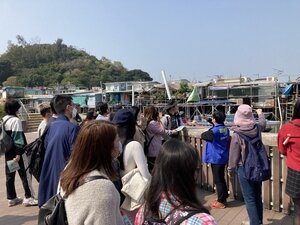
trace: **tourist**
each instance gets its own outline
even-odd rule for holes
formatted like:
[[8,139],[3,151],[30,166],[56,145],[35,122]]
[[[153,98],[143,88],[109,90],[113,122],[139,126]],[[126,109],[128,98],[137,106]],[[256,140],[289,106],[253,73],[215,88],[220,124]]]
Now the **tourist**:
[[104,120],[109,121],[109,117],[108,104],[103,102],[100,102],[98,105],[99,114],[96,119],[97,120]]
[[158,111],[157,110],[154,106],[147,106],[145,109],[144,114],[144,118],[146,122],[146,128],[145,130],[148,148],[147,159],[149,171],[151,172],[154,166],[156,158],[158,155],[161,148],[162,142],[162,138],[165,132],[165,130],[160,120]]
[[87,113],[85,118],[82,122],[80,126],[81,126],[81,127],[87,123],[92,121],[95,120],[95,113],[93,109],[92,111],[90,111]]
[[121,164],[121,168],[123,171],[122,175],[124,175],[132,170],[137,167],[140,171],[143,176],[147,179],[152,178],[147,168],[147,164],[146,159],[144,155],[143,148],[139,142],[133,141],[133,137],[135,133],[135,121],[132,112],[128,109],[120,109],[115,115],[113,119],[113,123],[117,125],[119,138],[121,143],[124,147],[124,152],[123,150],[120,160]]
[[135,219],[135,225],[143,225],[145,220],[165,220],[166,224],[175,224],[177,220],[187,215],[187,212],[195,211],[196,213],[179,224],[192,225],[216,225],[216,222],[207,209],[201,204],[196,195],[196,184],[195,175],[199,161],[199,157],[196,151],[191,145],[175,139],[171,139],[163,144],[162,149],[159,153],[152,174],[151,182],[148,190],[146,193],[146,200],[144,206],[139,210]]
[[[9,151],[5,153],[5,161],[6,187],[8,203],[8,207],[14,206],[23,202],[24,206],[33,206],[37,205],[37,200],[35,199],[33,190],[31,186],[31,181],[27,180],[30,176],[29,171],[24,169],[28,164],[28,160],[23,148],[27,144],[25,135],[24,134],[21,121],[17,116],[18,110],[20,109],[21,105],[18,100],[14,99],[7,99],[4,106],[4,110],[6,114],[2,119],[5,124],[5,129],[12,138],[14,144],[13,148]],[[10,171],[8,164],[10,162],[17,162],[19,167],[18,172],[20,179],[21,177],[23,187],[25,192],[25,198],[23,199],[17,196],[15,186],[15,180],[16,170]]]
[[211,164],[212,171],[214,184],[216,185],[217,198],[211,204],[211,208],[217,208],[222,209],[226,207],[226,200],[228,196],[228,191],[225,179],[225,167],[228,161],[229,155],[229,149],[230,133],[228,128],[224,124],[225,119],[226,117],[224,113],[220,111],[215,111],[212,116],[213,127],[206,131],[201,134],[201,138],[206,141],[206,145],[205,149],[206,149],[203,155],[203,162]]
[[140,121],[141,123],[140,116],[140,108],[136,106],[133,106],[131,109],[132,112],[134,117],[135,122],[135,126],[136,130],[134,135],[133,140],[138,141],[143,147],[144,145],[145,139],[145,135],[142,128],[139,124]]
[[38,198],[39,203],[39,207],[40,207],[57,192],[57,187],[59,179],[60,174],[69,158],[76,138],[79,130],[79,126],[74,124],[70,122],[70,119],[76,115],[76,110],[71,97],[67,95],[56,95],[53,100],[53,105],[58,115],[57,119],[49,125],[45,141],[45,148],[46,146],[44,161],[41,170]]
[[186,127],[185,127],[181,117],[180,117],[177,104],[177,100],[172,99],[167,102],[167,106],[165,108],[165,113],[161,120],[165,130],[164,140],[168,140],[170,138],[176,138],[180,140],[182,140],[188,143],[189,143],[188,132]]
[[[243,165],[246,159],[247,154],[247,150],[245,140],[238,135],[237,131],[251,138],[257,137],[258,133],[265,129],[266,125],[266,121],[263,114],[261,109],[257,109],[256,111],[259,117],[259,121],[257,125],[252,112],[252,109],[249,105],[243,104],[238,107],[238,108],[235,114],[234,119],[233,135],[231,140],[229,154],[228,173],[231,178],[236,170],[240,185],[242,191],[248,214],[249,219],[250,221],[250,225],[258,225],[263,223],[263,215],[262,192],[262,182],[256,182],[245,179],[245,171]],[[247,220],[242,224],[249,224]]]
[[80,115],[78,114],[82,111],[81,110],[80,104],[74,104],[76,112],[76,114],[74,113],[75,116],[71,118],[70,122],[75,123],[73,124],[80,125],[82,123],[82,119]]
[[[91,121],[82,127],[74,146],[74,149],[71,155],[70,160],[64,171],[61,173],[60,184],[62,190],[62,194],[66,196],[65,207],[69,225],[76,224],[100,224],[121,225],[123,222],[119,207],[120,203],[120,197],[111,180],[115,179],[117,175],[112,166],[112,160],[119,155],[118,145],[119,141],[115,126],[108,122],[100,121]],[[85,178],[94,176],[103,176],[103,179],[97,179],[84,184],[77,188],[77,184],[83,182]]]
[[[133,171],[136,167],[141,176],[145,181],[150,180],[151,176],[148,170],[147,165],[146,157],[145,157],[142,145],[138,141],[133,141],[133,137],[135,133],[135,121],[132,112],[128,109],[121,109],[117,111],[113,119],[113,123],[117,125],[117,129],[121,144],[123,146],[123,150],[119,157],[121,173],[122,177]],[[133,221],[135,214],[142,203],[140,202],[135,202],[127,195],[124,201],[121,206],[132,221]]]
[[48,121],[49,124],[53,122],[57,119],[58,115],[54,107],[54,102],[55,96],[51,99],[50,104],[50,106],[52,114],[52,118],[51,116]]
[[286,187],[285,191],[292,199],[294,203],[295,214],[294,215],[294,225],[300,225],[300,100],[299,98],[294,106],[292,120],[282,126],[278,133],[278,137],[277,141],[279,150],[281,154],[285,155],[287,159],[286,162],[288,168],[286,182]]
[[49,120],[52,116],[51,108],[49,103],[45,102],[38,105],[39,109],[41,115],[43,119],[41,123],[39,124],[37,132],[38,132],[38,136],[40,137],[43,133],[47,125]]
[[166,106],[165,109],[165,114],[162,118],[161,120],[165,130],[165,132],[168,136],[169,137],[174,138],[178,138],[179,136],[179,130],[178,132],[177,128],[184,125],[181,118],[178,113],[178,110],[177,101],[173,99],[168,101]]

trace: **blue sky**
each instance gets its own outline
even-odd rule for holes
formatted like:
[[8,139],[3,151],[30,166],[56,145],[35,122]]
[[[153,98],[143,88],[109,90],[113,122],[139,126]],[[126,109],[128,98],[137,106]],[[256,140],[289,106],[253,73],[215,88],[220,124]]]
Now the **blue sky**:
[[57,38],[62,38],[65,44],[74,46],[84,50],[100,59],[103,56],[113,61],[120,61],[128,69],[141,69],[149,73],[155,80],[162,81],[161,70],[165,71],[168,79],[183,79],[206,81],[212,79],[216,75],[223,75],[229,77],[242,75],[254,78],[277,74],[279,69],[284,71],[279,77],[282,81],[289,76],[294,79],[300,76],[300,1],[296,0],[247,0],[187,0],[183,1],[165,0],[140,1],[136,0],[92,0],[86,1],[64,0],[0,0],[0,55],[6,51],[8,39],[16,43],[16,34],[22,35],[27,41],[46,43],[54,43]]

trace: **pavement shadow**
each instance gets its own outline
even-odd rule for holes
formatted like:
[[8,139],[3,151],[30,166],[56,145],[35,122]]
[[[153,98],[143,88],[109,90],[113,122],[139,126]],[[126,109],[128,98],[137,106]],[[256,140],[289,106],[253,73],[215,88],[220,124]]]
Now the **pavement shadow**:
[[292,214],[290,215],[284,215],[283,217],[276,219],[272,218],[268,218],[266,219],[267,223],[265,224],[276,225],[292,225],[293,223],[294,216]]
[[233,199],[228,199],[227,203],[227,207],[233,208],[236,207],[240,207],[245,205],[245,203],[241,201]]
[[202,188],[198,185],[196,187],[196,196],[198,200],[199,201],[203,204],[205,204],[208,200],[210,198],[215,194],[214,192],[210,192]]
[[37,224],[38,218],[38,216],[37,215],[27,216],[9,215],[3,215],[5,216],[0,216],[0,224],[13,225],[23,225],[24,223],[32,221],[32,224]]
[[[217,197],[215,192],[211,192],[201,188],[199,185],[197,185],[196,190],[197,199],[203,204],[206,206],[209,206],[209,203],[214,199]],[[240,207],[246,204],[242,201],[231,198],[228,198],[227,201],[227,207],[231,208]]]

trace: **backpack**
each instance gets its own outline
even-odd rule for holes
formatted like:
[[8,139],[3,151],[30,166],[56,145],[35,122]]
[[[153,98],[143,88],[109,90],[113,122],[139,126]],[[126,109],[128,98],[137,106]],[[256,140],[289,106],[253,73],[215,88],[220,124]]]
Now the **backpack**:
[[160,219],[150,218],[152,217],[145,218],[144,223],[143,221],[142,225],[179,225],[184,221],[196,214],[200,212],[199,210],[191,210],[185,211],[189,213],[188,214],[184,216],[185,215],[178,215],[178,216],[174,218],[173,215],[174,214],[176,210],[172,210],[164,219]]
[[[66,225],[68,224],[66,212],[65,207],[65,198],[59,193],[52,197],[39,209],[38,220],[38,225]],[[84,184],[97,179],[108,179],[100,175],[96,176],[86,177],[76,188]]]
[[243,164],[246,179],[251,181],[258,182],[264,181],[270,179],[271,176],[270,161],[263,143],[262,144],[260,128],[257,125],[257,133],[256,137],[252,138],[249,137],[241,133],[237,132],[236,132],[241,138],[245,140],[246,146],[248,150],[248,154],[247,155],[244,163]]
[[27,170],[29,169],[30,174],[32,174],[39,183],[39,180],[41,172],[45,154],[45,147],[44,143],[46,135],[48,130],[48,126],[47,126],[42,135],[34,141],[31,143],[25,146],[24,149],[26,154],[30,160],[28,167],[25,169]]
[[5,125],[9,119],[13,118],[14,117],[10,117],[5,121],[2,120],[4,119],[1,119],[0,124],[0,155],[5,154],[7,152],[8,152],[13,149],[14,145],[13,139],[12,138],[7,132],[5,129]]

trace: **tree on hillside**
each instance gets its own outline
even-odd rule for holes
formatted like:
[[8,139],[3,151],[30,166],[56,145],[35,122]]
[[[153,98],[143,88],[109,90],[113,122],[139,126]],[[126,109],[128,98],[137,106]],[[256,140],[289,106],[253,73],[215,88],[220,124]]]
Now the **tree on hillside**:
[[191,89],[189,87],[187,82],[181,81],[179,84],[179,88],[175,93],[176,98],[179,99],[185,99],[187,97],[187,93],[191,91]]
[[10,61],[3,61],[1,62],[0,60],[0,83],[4,82],[7,78],[13,74],[13,72]]
[[21,84],[17,77],[15,76],[10,76],[4,83],[3,81],[3,86],[21,86]]
[[[0,56],[0,82],[4,82],[5,85],[15,83],[19,83],[23,86],[47,86],[51,87],[61,84],[71,83],[75,85],[89,87],[98,85],[101,83],[119,81],[140,81],[138,80],[148,81],[152,80],[148,73],[138,69],[129,71],[125,68],[121,62],[117,61],[112,61],[104,57],[99,60],[94,56],[90,55],[83,50],[79,50],[72,46],[68,46],[63,43],[63,39],[59,38],[52,44],[28,43],[22,35],[18,35],[16,44],[9,42],[8,47],[6,52]],[[13,74],[13,78],[9,79]]]
[[134,69],[136,70],[131,70],[125,73],[125,76],[123,78],[124,82],[125,80],[132,81],[151,81],[153,80],[148,73],[138,69]]

